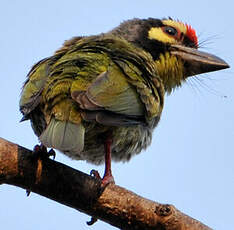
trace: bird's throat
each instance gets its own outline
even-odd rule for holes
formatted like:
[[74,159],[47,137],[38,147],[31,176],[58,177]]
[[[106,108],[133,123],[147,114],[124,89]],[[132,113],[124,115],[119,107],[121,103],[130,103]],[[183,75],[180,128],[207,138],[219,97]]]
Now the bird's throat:
[[161,54],[157,60],[155,61],[158,74],[162,80],[166,92],[169,93],[175,88],[181,85],[184,79],[185,81],[184,74],[184,68],[182,60],[178,59],[176,56],[172,55],[168,52],[164,53],[166,54]]

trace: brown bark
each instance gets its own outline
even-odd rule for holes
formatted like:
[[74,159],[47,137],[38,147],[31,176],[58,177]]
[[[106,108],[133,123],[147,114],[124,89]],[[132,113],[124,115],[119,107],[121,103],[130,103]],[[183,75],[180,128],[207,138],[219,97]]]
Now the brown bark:
[[42,160],[38,160],[32,157],[32,152],[18,145],[12,143],[0,138],[0,184],[3,183],[14,185],[31,191],[95,217],[121,229],[136,229],[175,230],[208,230],[210,228],[196,220],[182,213],[172,205],[162,204],[148,200],[135,194],[134,193],[116,185],[110,183],[103,191],[100,186],[100,181],[88,175],[57,162],[49,159]]

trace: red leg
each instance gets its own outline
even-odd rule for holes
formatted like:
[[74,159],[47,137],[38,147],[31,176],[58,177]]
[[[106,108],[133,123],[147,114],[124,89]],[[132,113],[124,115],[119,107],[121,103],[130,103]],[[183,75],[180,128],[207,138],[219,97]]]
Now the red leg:
[[114,183],[114,179],[112,175],[111,168],[111,152],[112,138],[111,134],[109,134],[106,139],[104,143],[105,155],[105,170],[104,175],[102,179],[101,178],[98,172],[99,171],[93,170],[92,169],[90,174],[98,179],[102,180],[102,185],[104,188],[107,184],[112,183]]
[[112,175],[111,166],[111,151],[112,139],[111,135],[109,135],[106,140],[104,145],[105,147],[105,170],[104,175],[102,181],[102,185],[107,185],[109,183],[114,183],[114,179]]

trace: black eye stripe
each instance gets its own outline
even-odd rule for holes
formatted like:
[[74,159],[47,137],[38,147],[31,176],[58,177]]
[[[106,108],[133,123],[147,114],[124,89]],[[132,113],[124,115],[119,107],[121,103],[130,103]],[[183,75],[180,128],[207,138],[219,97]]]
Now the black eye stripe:
[[163,29],[165,33],[167,33],[169,35],[173,36],[177,35],[177,30],[173,27],[169,26],[165,26]]

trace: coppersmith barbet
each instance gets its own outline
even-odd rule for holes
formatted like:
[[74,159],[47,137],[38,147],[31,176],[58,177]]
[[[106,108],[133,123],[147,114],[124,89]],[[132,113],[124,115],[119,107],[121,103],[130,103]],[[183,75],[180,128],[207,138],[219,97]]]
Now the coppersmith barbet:
[[127,161],[133,156],[150,145],[153,131],[159,122],[164,102],[164,94],[169,93],[184,82],[188,77],[207,72],[229,68],[228,64],[221,59],[210,54],[198,51],[198,40],[194,29],[190,26],[181,22],[170,19],[150,19],[135,19],[124,22],[109,32],[95,36],[75,37],[68,41],[51,56],[40,61],[32,67],[24,84],[20,101],[20,110],[24,115],[23,120],[30,119],[34,131],[43,146],[57,149],[73,159],[84,160],[97,164],[105,162],[106,167],[103,179],[103,185],[113,181],[111,170],[111,158],[116,161]]

